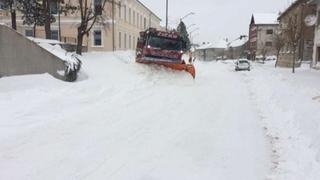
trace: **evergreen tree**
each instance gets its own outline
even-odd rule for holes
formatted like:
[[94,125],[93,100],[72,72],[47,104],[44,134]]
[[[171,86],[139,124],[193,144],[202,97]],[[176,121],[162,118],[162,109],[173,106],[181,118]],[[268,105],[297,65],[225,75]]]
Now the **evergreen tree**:
[[189,37],[189,33],[188,35],[187,29],[183,21],[181,21],[178,26],[177,29],[177,30],[180,34],[180,35],[185,43],[186,43],[186,48],[185,46],[184,51],[189,51],[191,48],[191,43]]
[[[25,25],[33,26],[33,30],[34,36],[35,38],[36,30],[36,26],[44,26],[46,21],[46,15],[40,0],[31,0],[27,1],[23,0],[18,0],[19,4],[18,8],[20,12],[24,15],[22,16],[23,22],[23,24]],[[55,19],[53,15],[50,15],[50,23],[56,22],[55,21]]]

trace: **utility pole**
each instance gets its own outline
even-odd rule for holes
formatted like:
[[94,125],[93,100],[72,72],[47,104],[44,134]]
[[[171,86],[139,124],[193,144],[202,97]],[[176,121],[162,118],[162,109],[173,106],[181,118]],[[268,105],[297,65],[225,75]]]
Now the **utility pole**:
[[168,0],[166,0],[166,31],[168,31]]
[[115,8],[114,7],[115,3],[114,0],[112,0],[112,43],[113,51],[115,51],[115,17],[114,12],[115,14]]
[[59,41],[62,41],[61,36],[61,13],[60,15],[61,11],[61,8],[60,3],[62,2],[58,1],[57,0],[58,6],[58,21],[59,35]]
[[304,61],[304,9],[305,5],[304,2],[301,6],[301,13],[300,32],[301,36],[299,48],[299,57],[301,61]]

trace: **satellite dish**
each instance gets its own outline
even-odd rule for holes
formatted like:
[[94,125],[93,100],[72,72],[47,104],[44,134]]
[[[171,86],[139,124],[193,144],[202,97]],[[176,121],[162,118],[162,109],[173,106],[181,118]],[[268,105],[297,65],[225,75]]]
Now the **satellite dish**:
[[306,20],[304,20],[306,25],[310,27],[311,26],[317,25],[316,24],[317,20],[317,16],[315,15],[309,15],[304,19]]

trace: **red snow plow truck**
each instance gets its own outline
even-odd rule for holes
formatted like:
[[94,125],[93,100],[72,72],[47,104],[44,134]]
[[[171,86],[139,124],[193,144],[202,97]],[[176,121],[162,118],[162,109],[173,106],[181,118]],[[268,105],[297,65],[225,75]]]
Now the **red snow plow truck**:
[[151,28],[145,31],[140,32],[140,36],[138,40],[136,52],[136,62],[146,64],[155,64],[160,65],[176,70],[189,72],[195,79],[195,68],[193,64],[187,64],[182,58],[184,51],[185,44],[180,35],[176,32],[170,32],[158,31],[155,29]]

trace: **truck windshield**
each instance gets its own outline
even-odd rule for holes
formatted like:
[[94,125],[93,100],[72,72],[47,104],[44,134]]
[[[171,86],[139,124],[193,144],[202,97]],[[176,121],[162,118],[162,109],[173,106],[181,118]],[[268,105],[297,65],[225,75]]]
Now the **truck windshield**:
[[178,51],[182,50],[182,42],[179,40],[163,38],[162,37],[150,36],[148,40],[148,45],[153,48],[157,48],[163,50],[167,50]]

